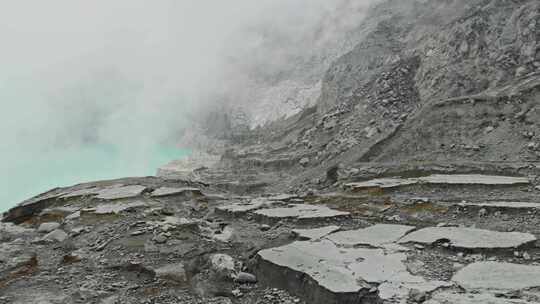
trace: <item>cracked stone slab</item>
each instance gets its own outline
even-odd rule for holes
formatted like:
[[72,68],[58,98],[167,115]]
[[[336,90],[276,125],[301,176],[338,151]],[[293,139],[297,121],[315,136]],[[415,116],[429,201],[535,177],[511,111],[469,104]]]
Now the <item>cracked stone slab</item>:
[[540,266],[486,261],[487,262],[476,262],[465,267],[455,274],[452,280],[467,290],[511,291],[537,287],[540,287]]
[[472,228],[450,227],[429,227],[410,233],[398,241],[402,244],[409,243],[432,244],[441,241],[448,241],[451,247],[469,249],[492,249],[515,248],[536,241],[536,237],[530,233],[512,232],[501,232]]
[[334,226],[328,226],[319,228],[309,229],[294,229],[293,232],[298,235],[301,239],[313,240],[317,240],[322,238],[336,231],[338,231],[341,227],[333,225]]
[[388,188],[393,188],[410,185],[419,184],[427,184],[468,185],[525,185],[530,184],[530,180],[525,177],[518,177],[474,174],[455,174],[451,175],[439,174],[434,174],[429,176],[414,178],[382,178],[370,180],[362,182],[352,183],[346,184],[346,187],[357,189],[379,188],[383,189]]
[[454,291],[442,291],[433,293],[430,299],[424,302],[424,304],[530,304],[537,303],[529,301],[520,299],[513,299],[498,297],[492,294],[488,293],[461,293]]
[[178,195],[185,195],[193,197],[196,196],[202,196],[202,193],[200,189],[196,188],[186,188],[188,187],[180,188],[165,187],[161,187],[152,192],[151,196],[154,197],[160,197]]
[[344,212],[332,209],[326,206],[319,205],[297,204],[292,204],[285,207],[258,210],[253,213],[269,218],[282,219],[287,218],[309,219],[320,218],[330,218],[344,216],[351,214],[348,212]]
[[[265,269],[269,272],[280,272],[280,267],[284,267],[301,275],[308,275],[316,284],[311,286],[318,286],[336,295],[339,303],[339,295],[346,297],[352,294],[363,294],[372,289],[374,285],[378,285],[380,299],[391,300],[405,303],[410,289],[416,289],[428,292],[443,286],[449,286],[451,283],[435,281],[430,282],[421,277],[410,274],[403,262],[408,258],[404,253],[395,253],[387,254],[381,249],[355,248],[340,248],[330,241],[324,239],[318,242],[300,241],[280,247],[263,250],[258,253],[260,259],[271,266]],[[318,292],[311,287],[299,292],[303,293]],[[274,275],[271,273],[263,273],[261,277]]]
[[125,186],[117,186],[101,189],[103,190],[98,191],[96,198],[101,199],[108,200],[112,200],[137,197],[142,194],[146,187],[139,185],[133,185]]
[[383,247],[397,241],[409,232],[416,228],[413,226],[387,224],[378,224],[362,229],[337,232],[327,236],[326,238],[338,245],[343,246],[350,246],[365,245],[375,247]]

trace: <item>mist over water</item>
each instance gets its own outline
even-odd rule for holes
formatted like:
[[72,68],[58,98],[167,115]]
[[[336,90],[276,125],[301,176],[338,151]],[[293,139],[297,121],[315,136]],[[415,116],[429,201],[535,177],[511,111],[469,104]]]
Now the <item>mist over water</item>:
[[[272,73],[259,77],[265,79],[294,70],[294,66],[305,53],[311,57],[316,44],[303,44],[313,31],[321,34],[322,20],[341,23],[328,25],[329,31],[322,31],[328,38],[355,20],[355,14],[340,18],[343,11],[352,12],[347,4],[366,3],[370,1],[337,0],[333,3],[325,0],[234,0],[228,1],[150,0],[81,1],[65,0],[43,1],[34,0],[0,1],[1,37],[0,59],[0,211],[24,199],[54,187],[101,179],[154,174],[158,166],[189,154],[192,147],[186,146],[179,140],[192,126],[194,116],[223,101],[250,102],[256,95],[244,92],[247,82],[259,82],[258,75],[263,71]],[[333,40],[323,39],[322,49]]]
[[188,113],[198,106],[197,94],[205,77],[215,66],[223,39],[239,25],[239,15],[247,15],[241,11],[253,6],[246,1],[239,1],[240,6],[223,5],[213,1],[147,1],[143,0],[87,1],[56,0],[52,1],[0,1],[0,17],[4,26],[0,27],[1,46],[0,51],[0,138],[0,211],[5,209],[24,199],[57,186],[66,186],[80,182],[129,176],[153,175],[158,167],[173,159],[181,158],[189,153],[190,148],[182,146],[178,139],[185,128],[189,128]]
[[0,194],[0,212],[5,211],[10,207],[30,197],[56,187],[69,186],[78,183],[132,176],[145,176],[154,175],[157,168],[171,160],[181,158],[189,155],[189,150],[184,150],[173,147],[156,147],[152,150],[144,150],[144,154],[139,154],[142,150],[135,150],[130,154],[120,150],[116,146],[96,145],[87,145],[56,150],[52,150],[38,154],[31,151],[21,153],[11,158],[11,162],[6,164],[6,170],[0,176],[0,183],[7,186]]

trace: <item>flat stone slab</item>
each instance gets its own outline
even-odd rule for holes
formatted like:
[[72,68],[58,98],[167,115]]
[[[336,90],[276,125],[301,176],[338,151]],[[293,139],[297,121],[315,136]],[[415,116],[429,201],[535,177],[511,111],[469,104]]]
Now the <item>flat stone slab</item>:
[[530,233],[512,232],[501,232],[472,228],[450,227],[429,227],[411,233],[399,240],[399,243],[409,243],[432,244],[441,241],[448,241],[451,247],[470,249],[493,249],[514,248],[536,241],[536,237]]
[[196,188],[189,188],[185,187],[183,188],[161,187],[152,192],[151,196],[154,197],[160,197],[178,195],[200,196],[202,196],[202,193],[200,189]]
[[344,185],[349,188],[358,189],[380,188],[382,189],[389,188],[393,188],[410,185],[419,184],[431,184],[435,185],[439,184],[456,185],[526,185],[530,183],[529,179],[525,177],[497,176],[493,175],[465,174],[445,175],[443,174],[434,174],[429,176],[414,178],[382,178],[370,180],[362,182],[352,183]]
[[330,240],[339,246],[350,246],[365,245],[375,247],[383,247],[392,243],[395,243],[407,233],[415,229],[415,226],[384,224],[377,224],[375,225],[361,229],[337,232],[327,236],[326,239]]
[[469,174],[459,174],[451,175],[435,174],[425,177],[421,177],[418,179],[422,182],[433,184],[448,184],[471,185],[508,185],[529,184],[530,180],[526,177],[519,177],[503,176],[491,175]]
[[276,203],[273,201],[271,201],[265,198],[257,198],[259,199],[254,199],[247,202],[238,203],[222,206],[215,208],[219,211],[227,213],[244,213],[257,210],[263,208],[267,208],[272,207]]
[[66,199],[78,197],[89,196],[91,196],[99,194],[99,191],[103,189],[104,188],[92,187],[90,188],[89,188],[77,190],[61,195],[61,198]]
[[462,287],[468,290],[480,290],[507,291],[518,290],[536,287],[540,287],[540,266],[526,265],[508,263],[492,262],[487,261],[485,262],[479,262],[468,265],[456,273],[452,279],[454,281]]
[[501,201],[497,202],[482,202],[478,203],[472,202],[465,202],[459,203],[456,205],[463,206],[473,206],[490,208],[497,208],[520,209],[540,209],[540,203],[524,202],[510,202]]
[[433,293],[430,299],[424,302],[424,304],[533,304],[537,302],[531,302],[526,300],[497,297],[495,295],[488,293],[459,293],[455,291],[440,291]]
[[38,228],[38,232],[44,233],[48,233],[59,228],[61,226],[60,223],[54,222],[49,222],[45,223],[42,223]]
[[68,238],[68,234],[64,231],[60,229],[57,229],[47,234],[43,237],[44,240],[48,240],[53,241],[62,242]]
[[142,194],[146,187],[139,185],[130,185],[128,186],[116,186],[102,189],[98,191],[96,198],[107,200],[112,200],[137,197]]
[[297,204],[292,204],[285,207],[266,209],[261,209],[254,212],[255,214],[263,216],[269,218],[278,218],[276,219],[285,218],[311,219],[316,218],[329,218],[349,215],[349,212],[344,212],[332,209],[325,206],[319,205]]
[[[312,288],[319,286],[332,293],[339,295],[349,296],[356,293],[364,293],[370,290],[374,285],[378,285],[379,297],[385,300],[395,300],[404,304],[410,289],[416,289],[427,292],[443,286],[449,286],[450,283],[436,281],[428,282],[424,278],[410,274],[403,262],[408,258],[404,253],[395,253],[387,254],[381,249],[353,248],[340,248],[330,241],[324,239],[318,242],[304,241],[298,241],[285,246],[260,251],[258,255],[265,262],[277,266],[274,270],[271,265],[268,271],[279,272],[281,267],[285,267],[299,274],[308,275],[316,284]],[[262,275],[275,276],[275,272]],[[308,289],[303,292],[313,292]]]
[[292,231],[300,237],[300,238],[310,240],[317,240],[322,238],[333,232],[338,231],[341,227],[333,225],[335,226],[328,226],[319,228],[309,229],[295,229]]
[[349,183],[344,186],[355,189],[370,188],[391,188],[409,185],[418,183],[419,181],[418,179],[414,179],[388,178],[382,178],[378,179],[369,180],[364,182],[353,183]]

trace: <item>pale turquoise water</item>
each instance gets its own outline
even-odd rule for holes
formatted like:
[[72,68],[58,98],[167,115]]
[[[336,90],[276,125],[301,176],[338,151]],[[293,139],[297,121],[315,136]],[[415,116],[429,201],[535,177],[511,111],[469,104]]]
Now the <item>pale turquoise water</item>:
[[173,160],[187,156],[190,151],[171,147],[161,147],[144,151],[136,149],[119,149],[112,146],[101,145],[97,146],[89,146],[66,148],[48,151],[16,151],[1,162],[3,169],[0,173],[0,185],[2,185],[0,193],[0,212],[4,211],[25,199],[53,188],[63,186],[67,186],[83,182],[132,176],[142,176],[155,175],[157,168]]

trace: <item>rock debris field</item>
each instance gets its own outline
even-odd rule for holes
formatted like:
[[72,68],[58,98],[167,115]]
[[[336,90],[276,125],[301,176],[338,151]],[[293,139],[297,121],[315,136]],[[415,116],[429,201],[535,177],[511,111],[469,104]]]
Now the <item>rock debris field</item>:
[[[409,196],[407,187],[415,187],[396,178],[389,183],[400,186],[387,188],[387,183],[377,179],[357,184],[329,194],[308,193],[304,194],[240,195],[207,185],[157,178],[136,178],[85,184],[54,190],[29,200],[5,213],[0,228],[0,303],[431,303],[538,303],[540,299],[540,249],[536,246],[539,229],[535,203],[489,201],[472,203],[444,201],[444,197],[418,198]],[[508,193],[535,193],[529,180],[501,176],[490,178],[478,175],[458,176],[438,176],[435,183],[425,182],[422,187],[447,187],[462,194],[480,189],[504,186]],[[501,230],[501,224],[509,221],[517,225]],[[373,194],[373,187],[390,192]],[[456,180],[460,180],[460,188],[453,187]]]

